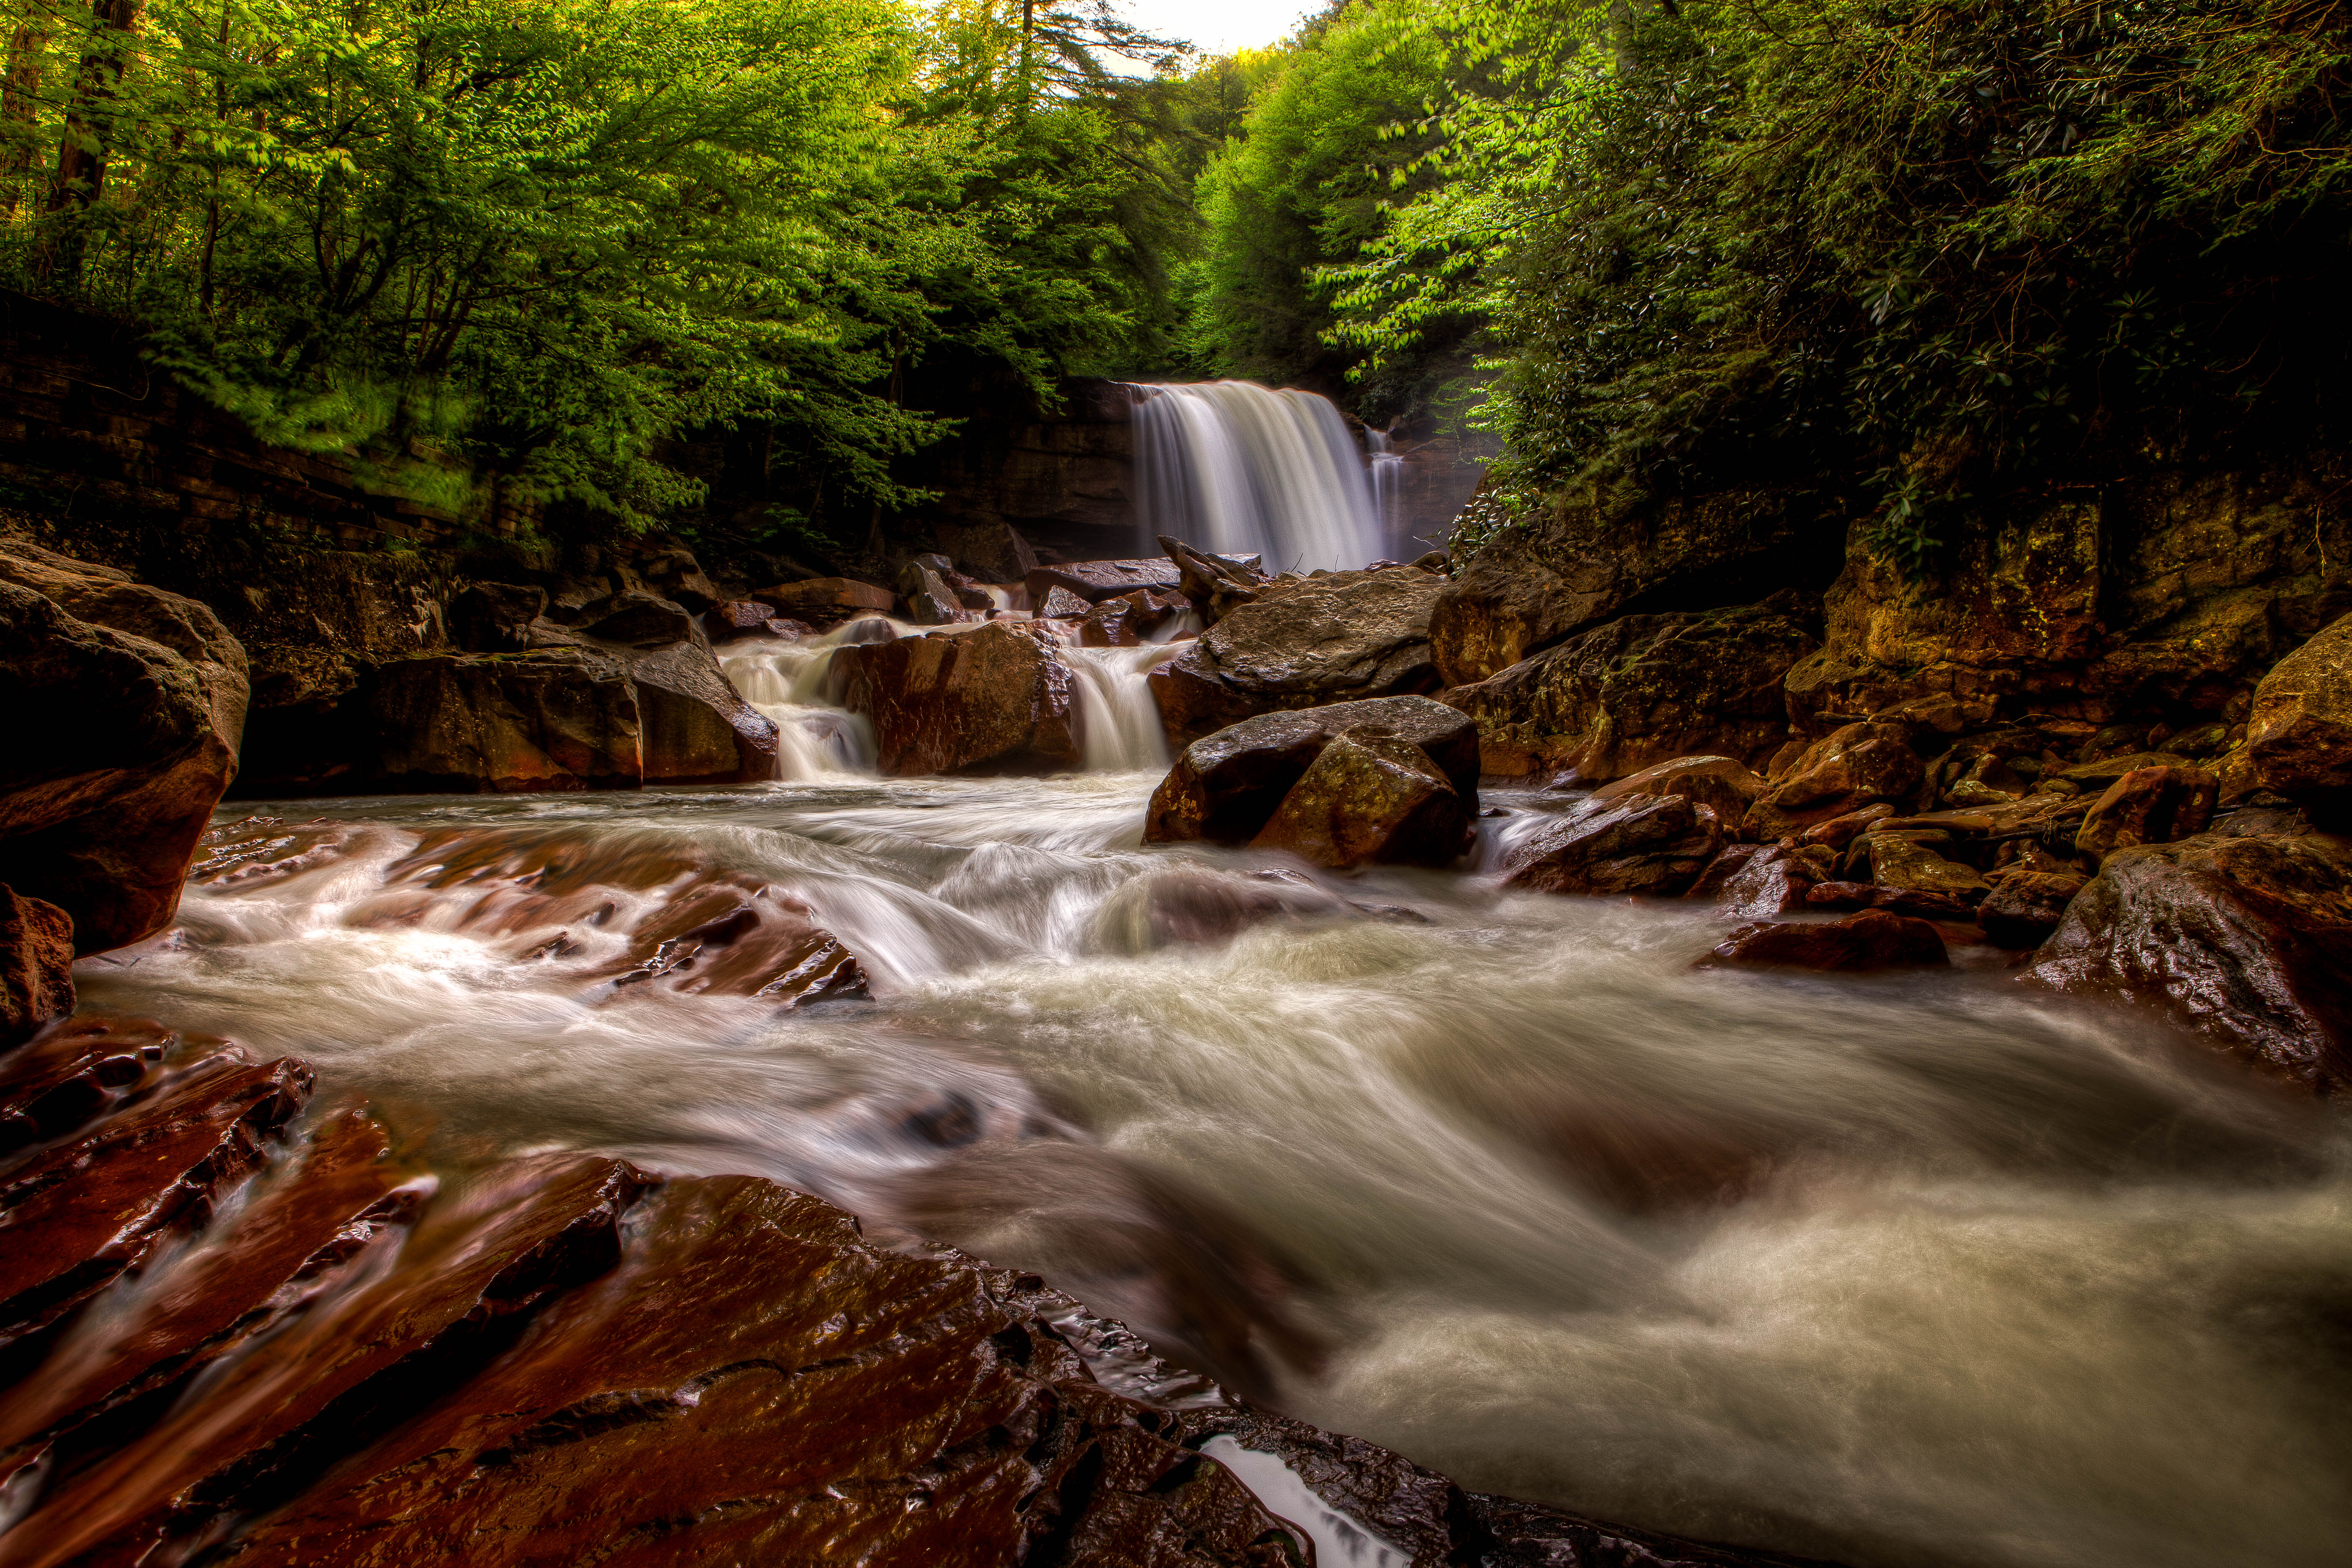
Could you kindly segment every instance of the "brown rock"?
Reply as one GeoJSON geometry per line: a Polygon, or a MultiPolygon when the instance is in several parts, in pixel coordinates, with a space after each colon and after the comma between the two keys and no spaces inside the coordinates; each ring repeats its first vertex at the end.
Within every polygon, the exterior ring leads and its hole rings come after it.
{"type": "Polygon", "coordinates": [[[1971,867],[1946,858],[1915,839],[1898,833],[1869,834],[1859,842],[1867,847],[1873,880],[1878,885],[1902,891],[1937,895],[1971,905],[1987,895],[1990,885],[1971,867]]]}
{"type": "Polygon", "coordinates": [[[1174,595],[1162,596],[1146,590],[1099,601],[1089,609],[1080,626],[1080,644],[1097,647],[1138,647],[1148,636],[1162,627],[1187,602],[1174,595]]]}
{"type": "Polygon", "coordinates": [[[10,689],[12,722],[19,735],[48,738],[44,743],[16,745],[0,756],[0,882],[63,909],[71,917],[78,952],[101,952],[142,940],[169,925],[198,837],[236,769],[236,747],[242,719],[242,663],[234,673],[209,657],[200,665],[147,637],[84,623],[30,589],[0,581],[0,677],[10,689]]]}
{"type": "Polygon", "coordinates": [[[638,705],[640,775],[646,784],[755,782],[776,776],[780,744],[778,725],[747,703],[724,675],[709,649],[698,641],[678,641],[625,661],[638,705]]]}
{"type": "Polygon", "coordinates": [[[937,547],[964,571],[983,583],[1018,584],[1039,564],[1033,548],[1016,529],[1002,522],[962,525],[950,521],[935,523],[932,535],[937,547]]]}
{"type": "Polygon", "coordinates": [[[1149,678],[1172,747],[1179,747],[1258,713],[1434,690],[1438,683],[1428,648],[1426,621],[1443,581],[1408,565],[1377,572],[1320,574],[1276,595],[1235,608],[1149,678]]]}
{"type": "Polygon", "coordinates": [[[1872,825],[1887,819],[1895,816],[1895,807],[1885,803],[1878,803],[1804,829],[1798,837],[1802,843],[1825,847],[1834,850],[1843,850],[1872,825]]]}
{"type": "Polygon", "coordinates": [[[2105,785],[2132,772],[2149,767],[2189,767],[2189,759],[2174,753],[2133,750],[2104,757],[2063,769],[2055,776],[2069,783],[2103,789],[2105,785]]]}
{"type": "Polygon", "coordinates": [[[2082,875],[2065,872],[2024,872],[2001,879],[1979,905],[1976,915],[1989,941],[1999,946],[2014,949],[2037,948],[2058,928],[2067,906],[2087,882],[2082,875]]]}
{"type": "MultiPolygon", "coordinates": [[[[36,1039],[0,1057],[0,1155],[12,1155],[27,1145],[57,1140],[87,1125],[131,1094],[154,1089],[157,1067],[167,1051],[188,1044],[178,1035],[152,1022],[83,1016],[44,1031],[36,1039]]],[[[205,1058],[199,1044],[180,1059],[176,1071],[202,1063],[205,1058]]]]}
{"type": "Polygon", "coordinates": [[[1909,731],[1903,725],[1863,722],[1846,725],[1810,747],[1749,810],[1743,825],[1748,837],[1769,840],[1842,816],[1869,804],[1897,799],[1916,791],[1924,776],[1923,763],[1909,744],[1909,731]]]}
{"type": "Polygon", "coordinates": [[[2189,767],[2158,766],[2137,769],[2116,779],[2088,809],[2074,841],[2078,853],[2091,857],[2094,863],[2115,849],[2140,844],[2169,842],[2203,832],[2210,821],[2218,797],[2218,779],[2211,772],[2189,767]]]}
{"type": "Polygon", "coordinates": [[[473,652],[524,652],[535,646],[534,628],[545,620],[550,600],[545,588],[533,584],[475,583],[452,600],[446,619],[450,638],[461,649],[473,652]]]}
{"type": "Polygon", "coordinates": [[[2263,786],[2333,815],[2352,800],[2352,615],[2336,621],[2277,663],[2260,681],[2248,719],[2247,749],[2263,786]]]}
{"type": "Polygon", "coordinates": [[[405,792],[520,793],[637,787],[642,781],[640,707],[625,662],[612,654],[579,647],[540,650],[516,655],[435,655],[379,666],[362,699],[372,748],[354,780],[405,792]]]}
{"type": "Polygon", "coordinates": [[[1864,972],[1895,968],[1948,965],[1949,961],[1942,937],[1928,921],[1869,909],[1843,920],[1814,923],[1757,923],[1743,927],[1698,961],[1696,967],[1746,966],[1791,967],[1822,971],[1864,972]]]}
{"type": "Polygon", "coordinates": [[[851,579],[830,577],[781,584],[758,591],[753,597],[774,606],[779,616],[798,620],[818,627],[827,627],[863,615],[889,613],[897,605],[897,595],[888,588],[851,579]]]}
{"type": "Polygon", "coordinates": [[[1257,835],[1333,739],[1343,734],[1380,733],[1420,749],[1436,767],[1470,816],[1475,817],[1477,767],[1475,727],[1465,716],[1425,698],[1404,697],[1341,703],[1294,712],[1269,713],[1234,724],[1184,748],[1148,805],[1144,841],[1243,843],[1257,835]]]}
{"type": "Polygon", "coordinates": [[[1057,620],[1083,620],[1093,609],[1092,602],[1057,584],[1050,587],[1042,597],[1033,598],[1034,614],[1037,618],[1057,620]]]}
{"type": "Polygon", "coordinates": [[[1086,605],[1142,590],[1171,595],[1178,593],[1182,574],[1173,561],[1164,557],[1057,563],[1034,567],[1026,574],[1025,581],[1033,604],[1042,604],[1056,587],[1086,605]]]}
{"type": "Polygon", "coordinates": [[[1444,773],[1419,746],[1391,734],[1361,730],[1333,736],[1286,795],[1253,842],[1256,847],[1288,851],[1318,865],[1342,869],[1369,863],[1447,866],[1459,858],[1471,842],[1475,804],[1467,809],[1444,773]]]}
{"type": "Polygon", "coordinates": [[[719,603],[703,615],[702,623],[707,636],[715,643],[724,643],[743,637],[767,633],[777,617],[775,607],[768,603],[753,600],[734,600],[719,603]]]}
{"type": "Polygon", "coordinates": [[[1016,623],[997,620],[968,633],[937,633],[885,643],[848,646],[835,656],[835,668],[845,676],[845,707],[870,716],[876,725],[880,769],[886,774],[897,776],[928,773],[1036,773],[1075,766],[1081,755],[1072,727],[1069,677],[1043,633],[1016,623]]]}
{"type": "Polygon", "coordinates": [[[2171,843],[2117,849],[2068,907],[2059,929],[2037,953],[2032,977],[2070,994],[2107,994],[2154,1005],[2260,1068],[2325,1094],[2352,1089],[2352,840],[2319,832],[2279,837],[2209,834],[2171,843]]]}
{"type": "Polygon", "coordinates": [[[1689,754],[1721,754],[1753,767],[1768,763],[1788,734],[1781,685],[1791,665],[1814,645],[1805,629],[1769,605],[1728,611],[1626,616],[1588,631],[1475,684],[1454,687],[1443,699],[1479,719],[1487,773],[1511,775],[1572,771],[1587,783],[1614,779],[1689,754]]]}
{"type": "Polygon", "coordinates": [[[1592,793],[1595,803],[1609,803],[1631,795],[1679,795],[1713,807],[1726,822],[1737,823],[1766,787],[1763,779],[1734,758],[1720,756],[1687,756],[1654,765],[1604,785],[1592,793]]]}
{"type": "Polygon", "coordinates": [[[0,1050],[16,1045],[52,1020],[70,1015],[76,1003],[70,966],[74,956],[71,918],[57,906],[21,895],[0,884],[0,1050]]]}
{"type": "Polygon", "coordinates": [[[1717,912],[1726,918],[1743,921],[1766,919],[1804,908],[1807,895],[1817,880],[1810,864],[1776,847],[1766,847],[1724,883],[1717,902],[1717,912]]]}
{"type": "Polygon", "coordinates": [[[1668,898],[1686,890],[1723,847],[1724,831],[1713,810],[1682,797],[1633,795],[1569,816],[1531,837],[1507,858],[1503,866],[1507,886],[1559,894],[1643,894],[1668,898]]]}
{"type": "Polygon", "coordinates": [[[1969,903],[1944,894],[1897,889],[1864,882],[1827,880],[1815,884],[1805,896],[1808,908],[1847,910],[1874,910],[1927,920],[1964,923],[1976,919],[1976,911],[1969,903]]]}
{"type": "Polygon", "coordinates": [[[1750,861],[1774,847],[1741,843],[1729,843],[1706,866],[1684,897],[1687,899],[1716,900],[1733,877],[1744,869],[1750,861]]]}

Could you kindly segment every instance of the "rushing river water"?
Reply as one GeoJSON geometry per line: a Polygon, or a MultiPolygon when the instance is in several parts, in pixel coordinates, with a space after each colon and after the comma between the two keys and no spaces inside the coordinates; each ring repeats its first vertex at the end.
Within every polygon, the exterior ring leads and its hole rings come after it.
{"type": "Polygon", "coordinates": [[[174,935],[81,968],[85,998],[291,1053],[454,1160],[493,1149],[584,1146],[678,1172],[755,1172],[835,1198],[887,1240],[930,1237],[1048,1277],[1294,1414],[1390,1445],[1467,1483],[1648,1526],[1876,1564],[2294,1564],[2340,1562],[2352,1533],[2352,1192],[2340,1123],[2243,1086],[2141,1019],[2027,994],[1995,965],[1866,980],[1690,971],[1720,928],[1693,909],[1506,894],[1474,874],[1309,875],[1259,856],[1140,847],[1149,772],[1001,781],[825,779],[745,788],[498,799],[403,798],[239,808],[361,826],[310,871],[263,884],[191,887],[174,935]],[[614,876],[614,931],[659,903],[673,865],[709,865],[794,895],[865,963],[875,996],[802,1007],[592,977],[620,936],[579,928],[583,952],[540,958],[460,925],[475,884],[426,891],[401,865],[428,831],[455,827],[514,844],[585,846],[643,876],[614,876]]]}

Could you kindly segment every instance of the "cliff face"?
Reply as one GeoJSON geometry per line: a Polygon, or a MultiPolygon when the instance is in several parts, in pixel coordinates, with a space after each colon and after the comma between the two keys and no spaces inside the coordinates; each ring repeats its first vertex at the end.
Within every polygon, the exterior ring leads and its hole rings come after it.
{"type": "MultiPolygon", "coordinates": [[[[1461,568],[1433,617],[1432,640],[1440,668],[1488,730],[1491,767],[1519,773],[1581,765],[1589,778],[1619,776],[1593,731],[1601,716],[1593,702],[1559,700],[1563,680],[1595,687],[1619,673],[1603,630],[1644,616],[1690,616],[1767,603],[1799,626],[1818,626],[1818,647],[1796,647],[1774,676],[1788,739],[1808,739],[1895,704],[1945,696],[2011,718],[2031,712],[2084,725],[2183,731],[2205,723],[2242,724],[2257,679],[2279,659],[2352,606],[2352,520],[2342,502],[2341,460],[2326,454],[2297,464],[2241,468],[2152,468],[2124,479],[2053,491],[2011,509],[1986,531],[1954,543],[1926,577],[1911,578],[1869,546],[1864,525],[1811,491],[1748,490],[1674,498],[1614,508],[1566,498],[1481,550],[1461,568]]],[[[1744,727],[1726,751],[1754,756],[1759,738],[1744,727]]],[[[1609,739],[1621,751],[1629,735],[1623,713],[1612,713],[1609,739]]],[[[1743,696],[1742,724],[1758,717],[1743,696]]]]}

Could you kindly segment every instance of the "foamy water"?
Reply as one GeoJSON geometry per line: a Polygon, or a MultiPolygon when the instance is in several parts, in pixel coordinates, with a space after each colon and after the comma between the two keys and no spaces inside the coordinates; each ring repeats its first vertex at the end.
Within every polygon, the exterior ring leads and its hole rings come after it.
{"type": "MultiPolygon", "coordinates": [[[[1877,1564],[2326,1564],[2352,1535],[2345,1302],[2352,1299],[2352,1194],[2341,1122],[2251,1088],[2147,1020],[2024,992],[1998,966],[1858,980],[1690,971],[1721,930],[1698,910],[1504,894],[1474,876],[1392,869],[1341,879],[1246,853],[1145,848],[1138,836],[1157,767],[1037,781],[857,780],[591,796],[301,802],[279,815],[368,825],[343,858],[286,881],[190,890],[173,936],[79,967],[85,999],[299,1054],[439,1149],[590,1147],[682,1172],[749,1171],[819,1192],[860,1212],[881,1237],[929,1235],[1047,1276],[1307,1419],[1388,1444],[1464,1481],[1641,1525],[1877,1564]],[[514,938],[468,934],[465,886],[404,924],[379,917],[422,833],[548,831],[640,866],[695,858],[795,895],[866,963],[876,999],[798,1008],[593,978],[620,935],[583,931],[576,957],[525,962],[514,938]]],[[[667,896],[659,879],[614,892],[614,932],[667,896]]],[[[1100,650],[1106,680],[1134,675],[1149,650],[1100,650]]],[[[1512,796],[1490,839],[1522,832],[1537,799],[1512,796]]]]}

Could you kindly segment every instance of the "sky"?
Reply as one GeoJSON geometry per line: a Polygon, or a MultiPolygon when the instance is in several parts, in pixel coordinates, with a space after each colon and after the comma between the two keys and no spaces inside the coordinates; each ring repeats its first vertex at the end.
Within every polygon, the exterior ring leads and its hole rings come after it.
{"type": "Polygon", "coordinates": [[[1317,6],[1314,0],[1127,0],[1118,8],[1129,20],[1163,37],[1189,39],[1207,53],[1225,53],[1240,47],[1264,47],[1291,33],[1302,15],[1317,6]]]}

